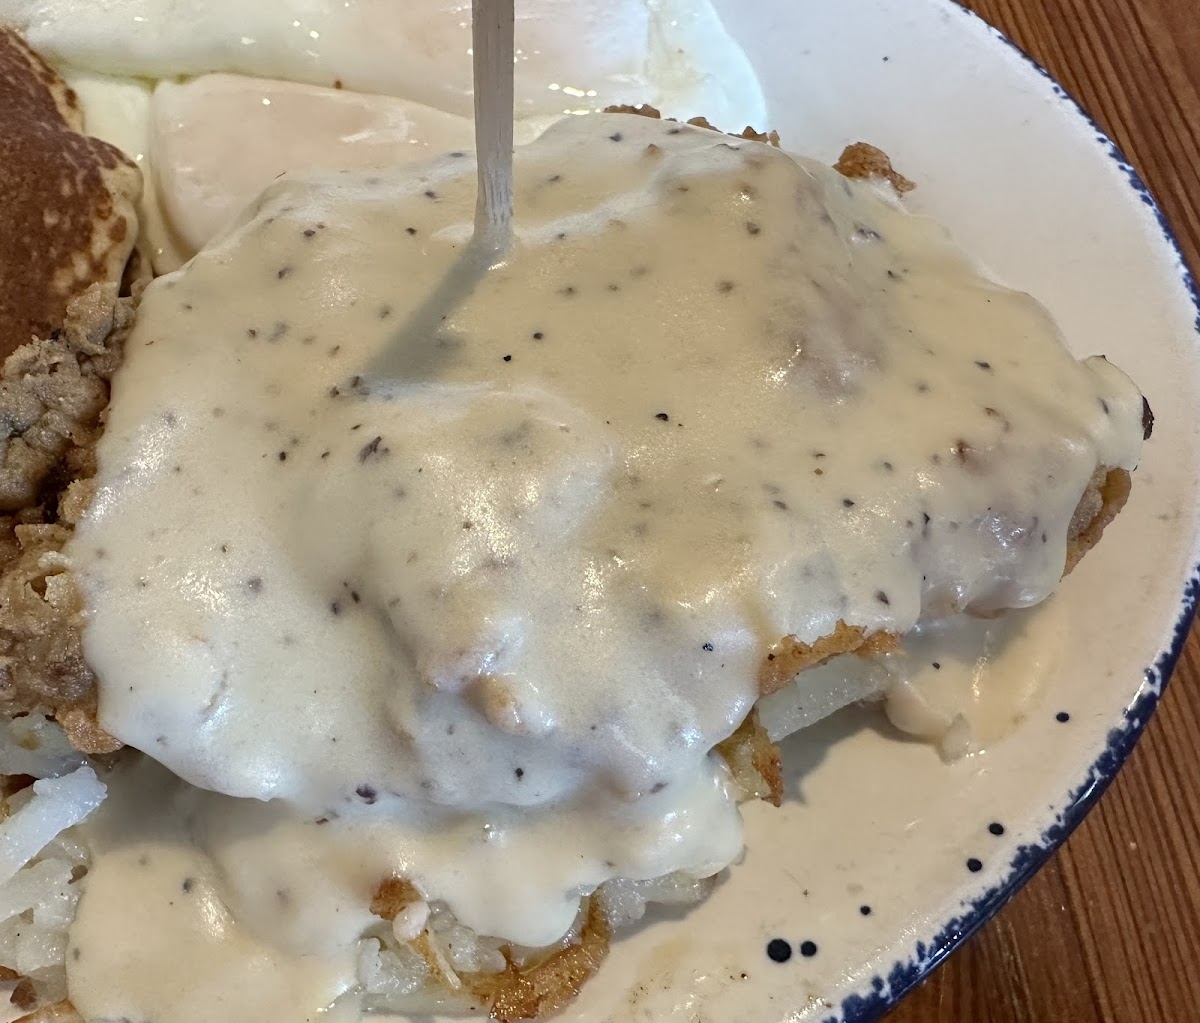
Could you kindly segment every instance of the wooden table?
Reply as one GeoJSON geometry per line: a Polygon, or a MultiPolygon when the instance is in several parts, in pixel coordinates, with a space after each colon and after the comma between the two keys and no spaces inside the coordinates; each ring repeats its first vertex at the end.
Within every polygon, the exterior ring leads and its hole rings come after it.
{"type": "MultiPolygon", "coordinates": [[[[893,1023],[1200,1023],[1200,629],[1195,627],[1159,709],[1125,768],[1098,805],[1067,843],[1001,913],[887,1018],[893,1023]]],[[[1200,0],[967,0],[967,5],[1010,35],[1078,99],[1139,168],[1165,211],[1194,270],[1200,270],[1200,0]]]]}

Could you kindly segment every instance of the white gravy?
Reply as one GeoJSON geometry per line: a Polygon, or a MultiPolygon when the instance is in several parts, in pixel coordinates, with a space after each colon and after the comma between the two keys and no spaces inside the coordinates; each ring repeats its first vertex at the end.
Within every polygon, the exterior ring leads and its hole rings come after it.
{"type": "MultiPolygon", "coordinates": [[[[1032,606],[1060,580],[1070,517],[1096,465],[1132,467],[1140,456],[1142,396],[1104,359],[1075,362],[1037,302],[987,282],[935,224],[906,214],[874,188],[765,146],[645,118],[606,116],[563,121],[516,155],[516,243],[509,259],[466,287],[476,170],[469,155],[393,172],[278,181],[232,230],[145,295],[99,449],[99,493],[69,552],[87,598],[86,656],[101,678],[101,724],[190,783],[224,795],[180,794],[196,804],[195,851],[184,843],[145,890],[167,899],[190,870],[237,923],[238,942],[285,988],[291,966],[270,958],[281,945],[337,966],[369,921],[364,908],[380,878],[400,873],[474,929],[530,945],[552,944],[570,925],[579,896],[609,878],[712,873],[738,856],[741,827],[723,767],[709,754],[754,704],[757,667],[780,636],[814,640],[843,622],[902,633],[956,611],[1032,606]],[[293,926],[278,919],[277,878],[314,892],[293,926]]],[[[135,993],[102,980],[121,965],[102,924],[137,885],[138,839],[97,863],[75,927],[71,993],[103,1015],[128,1015],[135,993]]],[[[221,959],[222,911],[153,909],[162,934],[201,934],[221,959]]],[[[319,970],[308,979],[314,1005],[341,984],[319,970]]]]}

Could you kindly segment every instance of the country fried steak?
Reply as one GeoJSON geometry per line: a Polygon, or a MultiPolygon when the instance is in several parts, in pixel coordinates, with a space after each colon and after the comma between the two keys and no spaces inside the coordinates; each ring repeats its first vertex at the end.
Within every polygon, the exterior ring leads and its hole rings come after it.
{"type": "MultiPolygon", "coordinates": [[[[14,235],[0,243],[0,275],[16,283],[0,297],[0,351],[7,355],[0,376],[0,708],[5,716],[52,714],[79,751],[110,754],[122,745],[97,723],[97,680],[82,655],[83,601],[62,551],[92,497],[96,442],[103,432],[112,376],[119,366],[144,282],[134,247],[140,174],[119,152],[82,134],[77,103],[63,81],[11,33],[0,29],[0,103],[17,112],[16,129],[0,137],[0,194],[17,196],[14,235]]],[[[574,932],[558,946],[533,952],[496,942],[497,969],[455,970],[424,925],[429,909],[415,885],[404,877],[385,877],[375,891],[369,910],[424,961],[430,977],[448,993],[450,1005],[473,1010],[483,1005],[500,1022],[543,1018],[562,1009],[600,967],[615,928],[627,920],[612,908],[614,881],[583,898],[574,932]]],[[[788,635],[763,652],[756,688],[760,697],[777,692],[806,670],[845,654],[872,656],[899,648],[902,637],[839,620],[834,631],[808,644],[788,635]]],[[[753,711],[718,748],[743,799],[762,799],[779,806],[784,796],[780,752],[753,711]]],[[[1101,466],[1090,479],[1071,521],[1064,575],[1093,547],[1129,497],[1129,472],[1101,466]]],[[[859,142],[844,152],[835,168],[845,176],[878,179],[900,194],[914,187],[880,151],[859,142]]],[[[79,1019],[68,1002],[37,1008],[28,1023],[79,1019]]],[[[737,137],[779,145],[779,137],[747,130],[737,137]]],[[[657,117],[657,110],[621,107],[619,111],[657,117]]],[[[1153,420],[1146,405],[1146,437],[1153,420]]],[[[701,117],[688,123],[711,129],[701,117]]]]}
{"type": "MultiPolygon", "coordinates": [[[[137,295],[120,295],[118,285],[127,267],[112,262],[107,283],[93,283],[71,299],[44,338],[36,338],[12,351],[0,373],[0,507],[8,512],[0,521],[0,698],[9,715],[37,710],[55,714],[81,751],[108,752],[120,746],[95,723],[96,680],[80,654],[80,599],[59,552],[88,500],[87,481],[94,471],[94,444],[102,429],[110,378],[120,363],[124,340],[133,323],[137,295]]],[[[867,635],[861,627],[840,621],[834,632],[808,645],[786,636],[763,656],[759,685],[761,696],[777,691],[806,669],[845,653],[876,654],[897,648],[900,639],[886,634],[867,635]]],[[[1098,468],[1081,499],[1071,524],[1065,574],[1070,572],[1124,505],[1131,485],[1126,470],[1098,468]]],[[[861,143],[848,147],[837,167],[847,177],[880,177],[901,192],[912,185],[894,171],[885,155],[861,143]]],[[[47,93],[70,112],[67,89],[43,64],[36,72],[47,93]]],[[[731,763],[745,763],[735,739],[743,735],[746,749],[762,749],[753,732],[741,729],[722,750],[731,763]]],[[[778,145],[778,137],[747,130],[739,136],[778,145]]],[[[0,36],[11,52],[28,53],[7,31],[0,36]]],[[[621,110],[657,118],[654,108],[639,107],[621,110]]],[[[774,793],[773,770],[764,770],[768,792],[774,793]]],[[[113,209],[130,198],[124,193],[109,200],[113,209]]],[[[1146,405],[1146,437],[1153,422],[1146,405]]]]}

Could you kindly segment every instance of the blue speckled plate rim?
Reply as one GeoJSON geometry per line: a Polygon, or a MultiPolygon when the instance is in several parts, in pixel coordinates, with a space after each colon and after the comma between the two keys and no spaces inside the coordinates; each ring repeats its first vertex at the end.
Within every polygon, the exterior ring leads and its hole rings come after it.
{"type": "MultiPolygon", "coordinates": [[[[870,994],[855,994],[844,999],[837,1015],[828,1017],[825,1023],[873,1023],[891,1009],[985,923],[1015,894],[1065,841],[1107,789],[1141,735],[1161,697],[1188,636],[1200,593],[1200,562],[1194,563],[1181,595],[1181,607],[1170,642],[1146,670],[1137,698],[1126,708],[1119,723],[1107,733],[1105,747],[1082,781],[1067,793],[1056,821],[1035,843],[1019,846],[1009,865],[1007,877],[971,903],[966,910],[948,922],[929,942],[918,942],[909,960],[897,962],[887,975],[872,978],[870,994]]],[[[1196,332],[1200,335],[1200,292],[1171,227],[1142,178],[1117,145],[1110,140],[1083,107],[1043,67],[1013,41],[956,0],[946,0],[960,15],[980,23],[993,37],[1017,53],[1037,74],[1050,81],[1057,96],[1071,105],[1094,132],[1096,139],[1124,174],[1132,190],[1157,219],[1163,238],[1177,257],[1177,270],[1194,307],[1196,332]]]]}

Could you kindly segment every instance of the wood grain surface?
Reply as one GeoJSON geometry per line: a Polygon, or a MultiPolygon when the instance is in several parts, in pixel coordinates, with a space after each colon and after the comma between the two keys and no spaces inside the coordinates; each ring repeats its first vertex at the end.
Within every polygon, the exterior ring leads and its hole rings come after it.
{"type": "MultiPolygon", "coordinates": [[[[888,1016],[887,1023],[1200,1023],[1200,629],[1195,628],[1159,709],[1126,766],[1098,805],[1067,843],[1001,913],[888,1016]]],[[[967,5],[1013,38],[1074,95],[1129,156],[1161,204],[1192,267],[1200,271],[1200,0],[968,0],[967,5]]]]}

